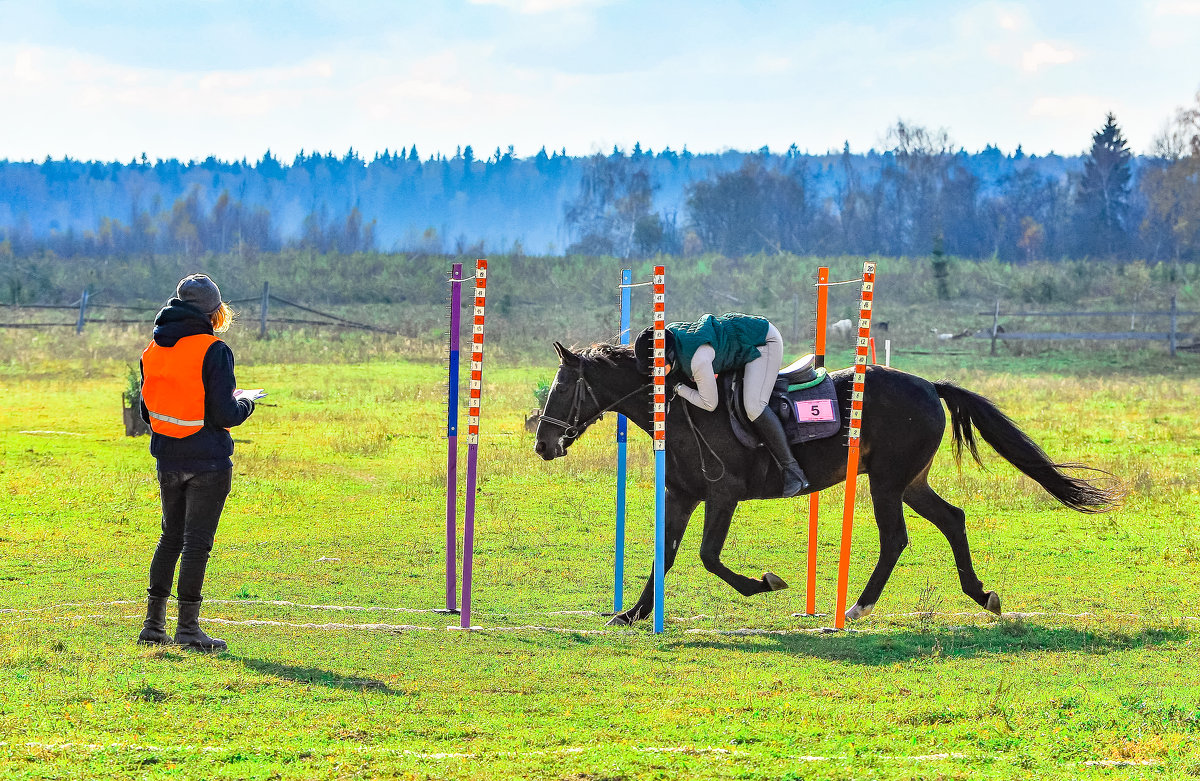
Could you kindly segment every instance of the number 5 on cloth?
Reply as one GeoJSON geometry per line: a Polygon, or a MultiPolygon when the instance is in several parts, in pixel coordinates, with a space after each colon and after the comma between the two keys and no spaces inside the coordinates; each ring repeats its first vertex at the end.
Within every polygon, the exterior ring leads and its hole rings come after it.
{"type": "Polygon", "coordinates": [[[799,402],[795,402],[796,418],[799,422],[826,422],[835,420],[831,399],[820,399],[799,402]]]}

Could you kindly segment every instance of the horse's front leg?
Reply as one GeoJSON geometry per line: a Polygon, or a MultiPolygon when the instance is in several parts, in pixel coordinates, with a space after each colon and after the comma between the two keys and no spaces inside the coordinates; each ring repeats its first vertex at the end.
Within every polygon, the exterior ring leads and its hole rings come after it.
{"type": "Polygon", "coordinates": [[[718,576],[744,596],[749,596],[767,591],[778,591],[788,587],[784,581],[772,572],[764,572],[762,579],[754,579],[735,572],[722,563],[720,556],[724,546],[737,502],[722,501],[711,499],[706,501],[704,527],[700,553],[701,560],[708,571],[718,576]]]}
{"type": "MultiPolygon", "coordinates": [[[[699,503],[696,499],[679,497],[668,488],[665,492],[666,505],[664,511],[665,529],[664,574],[670,571],[674,561],[683,535],[690,518],[699,503]]],[[[608,621],[608,625],[626,625],[650,616],[653,612],[654,592],[654,566],[643,590],[636,603],[631,607],[615,615],[608,621]]]]}

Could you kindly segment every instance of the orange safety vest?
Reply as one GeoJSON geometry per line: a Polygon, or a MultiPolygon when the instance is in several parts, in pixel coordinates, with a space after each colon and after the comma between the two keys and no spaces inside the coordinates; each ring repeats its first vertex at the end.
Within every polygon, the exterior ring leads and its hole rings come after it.
{"type": "Polygon", "coordinates": [[[154,432],[175,438],[182,438],[198,432],[204,426],[205,392],[202,376],[203,360],[210,346],[219,339],[209,334],[199,334],[181,338],[173,347],[163,347],[152,341],[142,354],[143,381],[142,396],[149,413],[151,427],[154,432]]]}

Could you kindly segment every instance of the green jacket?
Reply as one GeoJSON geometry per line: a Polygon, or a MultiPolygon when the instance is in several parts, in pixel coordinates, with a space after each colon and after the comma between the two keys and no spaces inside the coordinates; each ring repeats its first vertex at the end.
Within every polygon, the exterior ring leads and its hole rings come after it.
{"type": "Polygon", "coordinates": [[[740,368],[761,355],[758,346],[765,344],[770,321],[762,317],[738,313],[726,313],[719,315],[706,314],[694,322],[675,322],[667,325],[675,339],[676,367],[690,379],[694,380],[691,374],[691,360],[700,345],[708,344],[712,346],[716,354],[713,365],[714,372],[720,373],[740,368]]]}

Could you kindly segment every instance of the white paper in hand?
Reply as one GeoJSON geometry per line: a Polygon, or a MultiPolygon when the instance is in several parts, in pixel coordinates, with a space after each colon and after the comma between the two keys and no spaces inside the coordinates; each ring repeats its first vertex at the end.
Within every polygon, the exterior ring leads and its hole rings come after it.
{"type": "Polygon", "coordinates": [[[252,401],[255,401],[267,395],[264,389],[236,389],[233,395],[235,399],[248,399],[252,401]]]}

